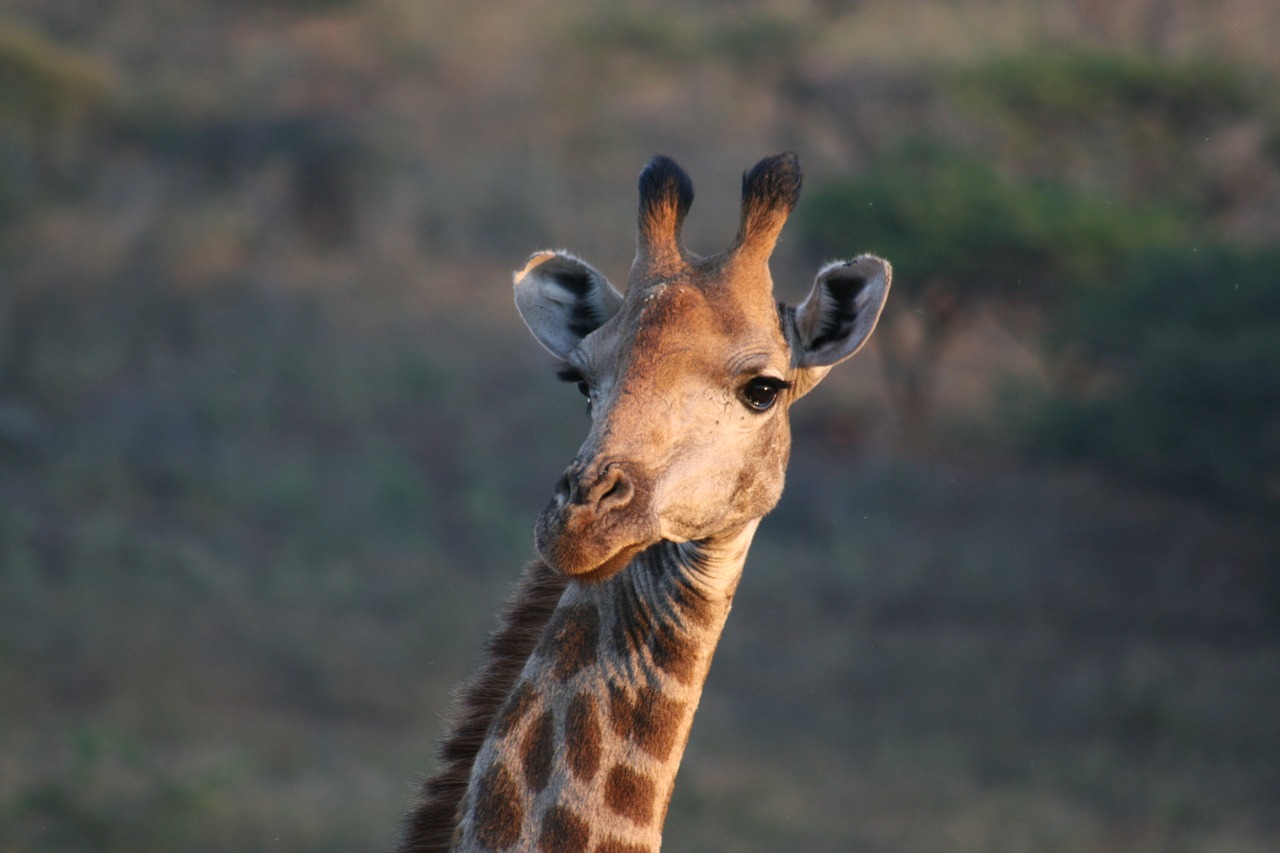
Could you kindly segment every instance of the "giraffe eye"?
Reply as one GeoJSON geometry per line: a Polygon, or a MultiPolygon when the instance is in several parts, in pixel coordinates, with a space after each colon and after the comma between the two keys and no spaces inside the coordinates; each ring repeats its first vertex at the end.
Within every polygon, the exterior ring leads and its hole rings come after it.
{"type": "Polygon", "coordinates": [[[771,408],[776,401],[778,394],[784,389],[791,386],[787,381],[765,376],[761,376],[751,379],[743,388],[741,394],[746,405],[751,409],[758,412],[763,412],[771,408]]]}
{"type": "Polygon", "coordinates": [[[587,412],[591,413],[591,401],[590,386],[582,372],[571,365],[563,365],[556,372],[557,376],[563,381],[575,384],[577,388],[583,396],[587,398],[587,412]]]}
{"type": "Polygon", "coordinates": [[[589,384],[583,379],[579,378],[576,382],[576,386],[579,391],[587,400],[587,414],[592,415],[592,407],[591,390],[589,384]]]}

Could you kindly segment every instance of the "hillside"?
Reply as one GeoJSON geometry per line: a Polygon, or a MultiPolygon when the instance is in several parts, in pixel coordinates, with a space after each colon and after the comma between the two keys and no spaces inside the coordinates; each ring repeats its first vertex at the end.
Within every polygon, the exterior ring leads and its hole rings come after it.
{"type": "Polygon", "coordinates": [[[699,185],[686,239],[709,253],[733,234],[740,172],[765,153],[794,148],[806,163],[806,193],[774,260],[779,296],[798,300],[826,254],[896,249],[895,326],[796,409],[794,454],[783,504],[763,523],[698,715],[666,829],[673,850],[1094,851],[1271,851],[1280,832],[1280,607],[1275,374],[1265,367],[1280,344],[1272,281],[1245,262],[1280,242],[1280,108],[1275,97],[1280,11],[1263,2],[814,2],[602,4],[511,0],[479,6],[379,0],[10,1],[0,15],[0,756],[0,851],[346,850],[387,848],[432,752],[451,689],[475,663],[496,609],[532,552],[531,524],[586,428],[579,395],[559,381],[511,306],[510,274],[533,249],[565,246],[622,282],[634,251],[635,174],[656,151],[677,157],[699,185]],[[1221,245],[1253,307],[1184,313],[1105,298],[1148,293],[1150,272],[1221,245]],[[903,404],[903,364],[925,365],[920,411],[903,404]],[[1178,356],[1169,394],[1149,361],[1178,356]],[[884,213],[853,210],[844,193],[882,200],[884,213]],[[1087,420],[1098,392],[1115,418],[1087,420]],[[1028,269],[1040,291],[1008,294],[1028,269]],[[1221,387],[1230,407],[1191,394],[1221,387]],[[1210,409],[1248,420],[1227,431],[1210,409]]]}

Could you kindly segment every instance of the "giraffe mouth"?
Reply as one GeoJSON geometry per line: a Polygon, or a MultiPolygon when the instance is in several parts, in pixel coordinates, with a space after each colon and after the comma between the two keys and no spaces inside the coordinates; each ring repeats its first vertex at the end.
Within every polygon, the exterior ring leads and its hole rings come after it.
{"type": "Polygon", "coordinates": [[[602,537],[579,537],[564,535],[554,535],[540,523],[535,533],[535,544],[539,555],[549,567],[561,574],[584,583],[596,583],[607,580],[622,570],[639,554],[659,540],[647,538],[639,541],[624,540],[625,544],[612,546],[602,537]]]}
{"type": "Polygon", "coordinates": [[[593,569],[573,575],[574,579],[582,583],[591,584],[602,582],[607,580],[623,570],[631,561],[649,546],[638,544],[624,547],[597,567],[593,569]]]}
{"type": "Polygon", "coordinates": [[[542,513],[535,528],[535,545],[539,555],[549,567],[561,574],[584,583],[597,583],[608,579],[622,570],[642,551],[659,541],[655,523],[636,523],[635,519],[583,518],[583,513],[567,512],[553,501],[542,513]]]}

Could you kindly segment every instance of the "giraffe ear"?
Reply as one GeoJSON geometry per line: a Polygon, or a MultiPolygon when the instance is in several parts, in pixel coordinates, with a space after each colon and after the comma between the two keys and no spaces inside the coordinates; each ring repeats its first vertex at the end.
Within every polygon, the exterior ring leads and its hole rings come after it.
{"type": "Polygon", "coordinates": [[[863,345],[874,329],[886,300],[892,276],[891,266],[884,260],[872,255],[862,255],[846,263],[831,263],[819,272],[811,292],[797,308],[792,319],[791,339],[793,350],[793,366],[797,368],[828,368],[852,355],[863,345]]]}
{"type": "Polygon", "coordinates": [[[562,252],[542,251],[531,256],[525,266],[514,275],[515,300],[520,314],[536,339],[555,356],[563,360],[575,349],[581,340],[608,320],[620,308],[622,297],[597,270],[571,255],[562,252]]]}

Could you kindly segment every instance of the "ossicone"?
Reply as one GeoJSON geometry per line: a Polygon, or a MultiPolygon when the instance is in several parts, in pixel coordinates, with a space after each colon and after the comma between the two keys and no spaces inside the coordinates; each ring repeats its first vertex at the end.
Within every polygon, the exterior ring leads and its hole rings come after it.
{"type": "Polygon", "coordinates": [[[735,248],[738,252],[767,259],[788,216],[798,202],[802,183],[802,169],[798,158],[793,152],[786,152],[762,159],[742,177],[742,206],[740,226],[735,248]]]}
{"type": "Polygon", "coordinates": [[[639,251],[652,262],[675,261],[682,257],[683,251],[679,241],[681,227],[693,201],[694,191],[692,182],[687,173],[669,157],[659,155],[654,157],[642,171],[639,177],[639,251]]]}

